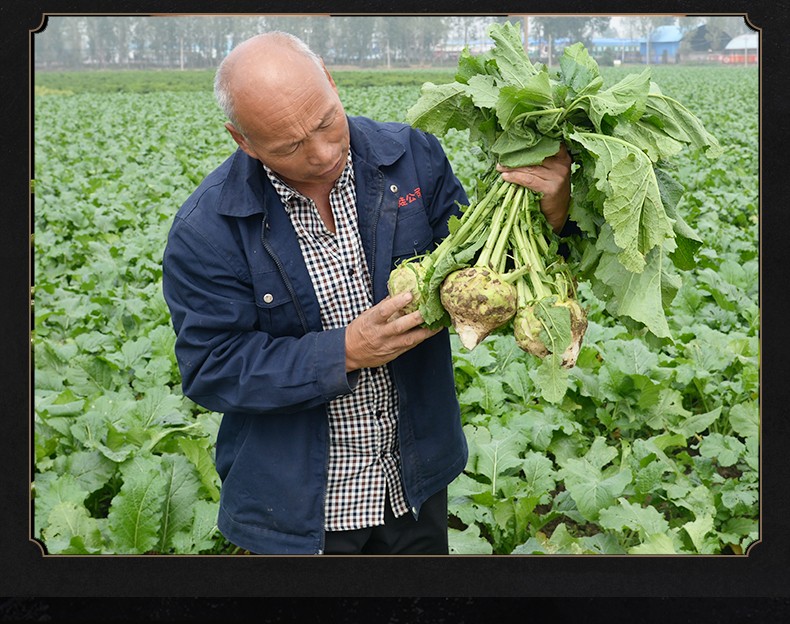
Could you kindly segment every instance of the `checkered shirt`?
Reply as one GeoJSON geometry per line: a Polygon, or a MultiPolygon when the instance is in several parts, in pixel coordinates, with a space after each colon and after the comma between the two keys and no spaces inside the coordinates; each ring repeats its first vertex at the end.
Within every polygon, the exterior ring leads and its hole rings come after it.
{"type": "MultiPolygon", "coordinates": [[[[408,511],[400,474],[400,457],[397,435],[397,393],[386,366],[361,369],[357,386],[352,393],[330,401],[327,407],[330,431],[328,485],[325,503],[325,530],[349,530],[383,524],[388,492],[395,516],[401,516],[408,511]]],[[[330,203],[335,221],[335,234],[326,228],[313,201],[305,197],[286,184],[268,167],[263,167],[285,206],[298,237],[300,247],[318,299],[324,330],[345,327],[362,312],[372,306],[372,284],[362,247],[357,221],[356,196],[352,158],[349,150],[346,166],[330,193],[330,203]]]]}

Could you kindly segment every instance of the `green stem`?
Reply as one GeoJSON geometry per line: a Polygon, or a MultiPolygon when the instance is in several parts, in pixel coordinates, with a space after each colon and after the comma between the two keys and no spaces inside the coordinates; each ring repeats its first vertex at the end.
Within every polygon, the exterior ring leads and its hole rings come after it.
{"type": "Polygon", "coordinates": [[[461,216],[461,225],[455,232],[444,239],[431,255],[434,263],[438,261],[447,251],[455,248],[463,244],[469,238],[469,234],[474,231],[482,218],[487,214],[489,204],[495,199],[499,198],[507,190],[503,179],[499,178],[493,185],[485,197],[473,206],[468,207],[466,212],[461,216]]]}
{"type": "Polygon", "coordinates": [[[533,299],[525,280],[521,279],[516,282],[517,298],[517,308],[521,309],[527,306],[529,302],[533,299]]]}
{"type": "Polygon", "coordinates": [[[521,228],[516,228],[514,232],[517,244],[522,254],[523,259],[530,267],[530,275],[535,295],[539,298],[543,298],[552,294],[549,290],[543,283],[541,276],[545,271],[542,263],[532,246],[531,241],[521,228]]]}
{"type": "Polygon", "coordinates": [[[549,109],[543,109],[534,111],[530,111],[519,115],[514,119],[520,119],[520,118],[537,116],[556,113],[557,112],[563,112],[567,109],[563,108],[553,108],[549,109]]]}
{"type": "Polygon", "coordinates": [[[509,272],[505,273],[500,272],[501,278],[504,281],[511,284],[517,280],[524,281],[519,279],[527,275],[528,275],[531,269],[530,265],[524,265],[519,268],[509,272]]]}
{"type": "Polygon", "coordinates": [[[503,200],[498,204],[493,214],[491,221],[491,227],[485,244],[481,252],[475,265],[495,268],[494,263],[498,264],[497,259],[491,255],[499,238],[499,234],[502,228],[502,224],[505,213],[509,206],[518,185],[508,183],[508,188],[503,200]]]}
{"type": "Polygon", "coordinates": [[[524,187],[518,186],[513,196],[512,204],[508,206],[508,217],[499,235],[491,257],[492,266],[501,273],[503,272],[506,259],[505,251],[510,240],[510,236],[515,222],[519,214],[519,209],[526,191],[524,187]]]}
{"type": "MultiPolygon", "coordinates": [[[[534,298],[525,279],[518,279],[516,283],[517,297],[517,307],[520,308],[527,307],[534,298]]],[[[524,261],[518,246],[515,246],[513,254],[517,272],[522,270],[525,274],[529,272],[530,268],[529,264],[524,261]]]]}
{"type": "Polygon", "coordinates": [[[559,296],[561,301],[564,301],[568,299],[568,285],[565,279],[564,274],[559,274],[555,276],[555,283],[557,287],[557,293],[559,296]]]}
{"type": "Polygon", "coordinates": [[[563,121],[567,116],[567,115],[575,110],[577,104],[584,99],[589,99],[589,93],[578,97],[574,100],[565,108],[563,113],[560,117],[560,121],[563,121]]]}

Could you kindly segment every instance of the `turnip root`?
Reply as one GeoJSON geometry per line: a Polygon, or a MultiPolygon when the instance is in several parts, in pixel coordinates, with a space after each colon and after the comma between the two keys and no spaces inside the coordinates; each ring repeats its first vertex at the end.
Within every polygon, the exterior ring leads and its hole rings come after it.
{"type": "Polygon", "coordinates": [[[539,336],[543,326],[541,322],[534,314],[534,309],[530,306],[526,306],[518,309],[514,321],[514,337],[516,342],[521,349],[531,354],[542,358],[547,356],[550,352],[539,336]]]}
{"type": "Polygon", "coordinates": [[[425,265],[418,261],[407,261],[398,265],[390,274],[388,281],[388,291],[391,296],[395,296],[403,292],[411,292],[413,300],[402,309],[403,314],[408,314],[418,310],[423,300],[422,286],[425,278],[425,265]]]}
{"type": "Polygon", "coordinates": [[[453,325],[464,347],[471,350],[493,331],[509,321],[514,316],[516,309],[516,289],[495,271],[481,266],[475,266],[451,273],[443,282],[440,293],[442,304],[449,314],[453,325]]]}
{"type": "MultiPolygon", "coordinates": [[[[540,318],[536,316],[534,307],[530,305],[518,307],[513,325],[515,340],[521,349],[533,355],[544,358],[553,352],[550,344],[546,344],[540,333],[550,334],[549,329],[540,318]]],[[[562,367],[571,369],[576,363],[587,326],[586,312],[575,299],[568,299],[552,305],[566,309],[569,315],[571,338],[570,344],[565,348],[562,354],[562,367]]]]}

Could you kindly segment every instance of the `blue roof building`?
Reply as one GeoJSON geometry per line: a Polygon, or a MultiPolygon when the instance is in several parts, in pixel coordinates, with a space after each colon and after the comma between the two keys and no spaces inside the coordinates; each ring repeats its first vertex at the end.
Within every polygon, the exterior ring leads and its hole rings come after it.
{"type": "Polygon", "coordinates": [[[643,58],[647,58],[649,53],[649,64],[670,63],[676,63],[679,59],[679,51],[682,34],[679,28],[673,25],[658,26],[651,34],[649,38],[649,47],[647,41],[641,43],[641,51],[643,58]]]}

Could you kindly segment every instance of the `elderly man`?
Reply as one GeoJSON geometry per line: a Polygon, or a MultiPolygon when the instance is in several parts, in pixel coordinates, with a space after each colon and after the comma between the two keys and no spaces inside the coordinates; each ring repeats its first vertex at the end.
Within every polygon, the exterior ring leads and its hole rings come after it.
{"type": "MultiPolygon", "coordinates": [[[[164,293],[177,335],[176,350],[185,395],[209,409],[224,413],[217,439],[216,464],[222,483],[218,528],[229,541],[254,553],[307,554],[447,554],[447,485],[463,470],[468,456],[455,393],[448,331],[423,329],[420,313],[401,314],[410,296],[387,297],[386,281],[396,259],[431,250],[447,233],[447,220],[467,198],[436,138],[404,125],[346,116],[335,83],[321,61],[299,40],[284,33],[265,33],[236,46],[218,69],[215,85],[217,99],[229,119],[226,127],[240,148],[205,179],[176,214],[164,255],[164,293]]],[[[544,193],[541,207],[556,230],[561,229],[568,212],[570,159],[565,150],[540,166],[502,172],[506,178],[544,193]]]]}

